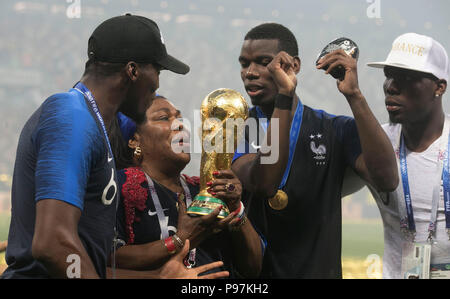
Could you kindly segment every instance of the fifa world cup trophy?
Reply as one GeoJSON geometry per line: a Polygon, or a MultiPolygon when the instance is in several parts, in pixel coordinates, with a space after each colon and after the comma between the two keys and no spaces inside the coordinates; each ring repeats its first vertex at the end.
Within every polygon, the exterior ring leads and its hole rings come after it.
{"type": "Polygon", "coordinates": [[[220,170],[225,170],[231,167],[232,160],[238,144],[244,135],[244,123],[248,116],[248,104],[239,92],[229,89],[222,88],[214,91],[207,95],[203,101],[201,106],[202,128],[202,150],[200,172],[200,192],[194,199],[187,211],[190,216],[201,215],[208,215],[216,208],[222,204],[223,207],[218,217],[225,218],[230,212],[228,208],[224,202],[208,193],[208,189],[207,182],[212,181],[214,172],[220,170]]]}

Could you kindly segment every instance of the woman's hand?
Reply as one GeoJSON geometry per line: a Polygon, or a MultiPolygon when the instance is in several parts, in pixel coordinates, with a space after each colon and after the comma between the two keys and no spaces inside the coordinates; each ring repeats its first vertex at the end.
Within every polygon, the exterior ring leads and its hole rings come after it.
{"type": "Polygon", "coordinates": [[[224,170],[220,171],[213,172],[215,179],[208,183],[209,188],[207,191],[214,196],[224,201],[229,208],[230,214],[225,218],[215,223],[213,231],[216,232],[232,227],[238,223],[240,219],[236,217],[238,209],[240,208],[242,192],[242,185],[240,181],[237,177],[232,170],[224,170]]]}
{"type": "Polygon", "coordinates": [[[224,201],[230,210],[230,215],[223,219],[217,218],[221,210],[221,207],[215,209],[211,214],[204,216],[199,216],[195,217],[189,216],[186,212],[186,205],[183,201],[179,200],[178,223],[177,234],[182,240],[189,239],[191,240],[191,248],[195,248],[210,235],[231,226],[235,225],[239,220],[234,212],[240,208],[240,204],[242,192],[242,184],[232,170],[223,170],[221,171],[217,171],[213,174],[215,179],[207,184],[209,187],[208,192],[214,196],[224,201]]]}
{"type": "Polygon", "coordinates": [[[191,244],[191,249],[197,247],[202,241],[213,233],[213,226],[217,223],[219,219],[217,217],[220,212],[222,207],[216,208],[213,212],[208,215],[202,216],[190,216],[186,213],[187,209],[186,205],[183,200],[178,200],[178,215],[177,236],[184,240],[189,239],[191,244]]]}
{"type": "Polygon", "coordinates": [[[206,183],[209,187],[207,191],[214,196],[224,201],[228,207],[231,212],[235,211],[240,208],[240,204],[242,193],[242,186],[240,181],[231,169],[213,172],[215,178],[213,181],[206,183]]]}

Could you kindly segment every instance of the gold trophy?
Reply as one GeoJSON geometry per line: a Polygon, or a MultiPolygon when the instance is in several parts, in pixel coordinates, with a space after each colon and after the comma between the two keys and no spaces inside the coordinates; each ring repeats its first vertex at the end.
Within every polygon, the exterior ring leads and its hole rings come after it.
{"type": "Polygon", "coordinates": [[[202,128],[202,150],[200,170],[200,191],[187,210],[187,213],[192,216],[199,215],[208,215],[221,204],[223,207],[218,217],[223,218],[227,217],[230,212],[225,203],[221,200],[208,193],[208,189],[207,182],[214,180],[214,171],[230,169],[233,157],[237,147],[238,143],[244,135],[244,127],[238,128],[245,123],[248,116],[248,105],[242,95],[236,91],[229,89],[222,88],[214,91],[207,95],[203,101],[201,106],[202,128]]]}

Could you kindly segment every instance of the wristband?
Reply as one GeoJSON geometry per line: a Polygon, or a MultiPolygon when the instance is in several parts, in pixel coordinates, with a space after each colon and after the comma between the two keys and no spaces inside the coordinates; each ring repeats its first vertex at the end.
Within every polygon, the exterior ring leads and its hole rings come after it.
{"type": "Polygon", "coordinates": [[[240,208],[239,206],[237,217],[240,219],[242,219],[244,215],[245,211],[245,208],[241,200],[240,204],[240,208]]]}
{"type": "Polygon", "coordinates": [[[175,233],[172,237],[177,243],[181,249],[182,248],[184,247],[184,243],[175,233]]]}
{"type": "Polygon", "coordinates": [[[279,109],[282,110],[290,110],[292,109],[293,97],[288,96],[281,94],[277,94],[275,97],[274,107],[279,109]]]}
{"type": "Polygon", "coordinates": [[[176,253],[176,248],[172,237],[169,237],[164,240],[164,244],[166,247],[170,255],[172,255],[176,253]]]}
{"type": "Polygon", "coordinates": [[[235,217],[239,219],[239,222],[235,223],[237,224],[231,225],[229,226],[229,230],[233,232],[238,231],[241,226],[244,225],[247,220],[247,218],[245,214],[245,208],[241,200],[239,208],[234,211],[234,212],[238,214],[235,217]]]}
{"type": "Polygon", "coordinates": [[[247,221],[247,215],[246,217],[245,213],[238,223],[233,226],[230,226],[229,229],[231,232],[235,232],[239,230],[247,221]]]}

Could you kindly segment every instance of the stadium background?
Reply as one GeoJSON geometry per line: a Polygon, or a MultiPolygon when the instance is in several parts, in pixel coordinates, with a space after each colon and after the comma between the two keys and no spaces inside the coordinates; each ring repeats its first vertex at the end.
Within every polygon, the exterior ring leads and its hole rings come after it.
{"type": "MultiPolygon", "coordinates": [[[[382,85],[384,78],[382,71],[366,67],[366,62],[384,60],[395,37],[406,32],[415,32],[432,36],[450,52],[450,22],[447,15],[450,10],[450,2],[446,0],[399,0],[395,1],[377,0],[149,0],[69,0],[23,1],[2,0],[0,4],[0,232],[0,241],[6,240],[9,226],[11,181],[18,138],[22,126],[34,110],[51,94],[69,89],[81,76],[87,56],[87,41],[94,28],[105,19],[128,12],[146,16],[156,21],[161,29],[169,52],[192,66],[188,77],[162,71],[159,93],[165,95],[179,107],[185,117],[193,121],[195,113],[204,97],[213,90],[222,87],[232,88],[245,95],[239,74],[238,57],[244,34],[251,28],[263,22],[278,22],[290,28],[298,39],[302,69],[298,77],[298,93],[305,104],[335,114],[352,115],[344,97],[337,91],[335,81],[314,68],[316,57],[326,43],[338,37],[347,36],[360,46],[359,79],[361,88],[377,118],[382,124],[388,120],[383,101],[382,85]]],[[[343,199],[343,265],[345,278],[380,278],[383,249],[383,233],[378,209],[366,188],[343,199]]],[[[198,174],[200,154],[193,154],[191,163],[185,172],[191,175],[198,174]]],[[[449,112],[448,94],[444,98],[444,111],[449,112]]],[[[0,272],[5,257],[0,253],[0,272]]]]}

